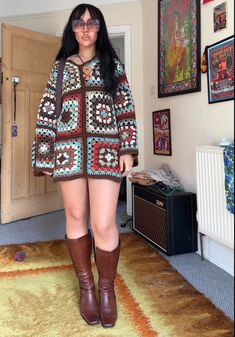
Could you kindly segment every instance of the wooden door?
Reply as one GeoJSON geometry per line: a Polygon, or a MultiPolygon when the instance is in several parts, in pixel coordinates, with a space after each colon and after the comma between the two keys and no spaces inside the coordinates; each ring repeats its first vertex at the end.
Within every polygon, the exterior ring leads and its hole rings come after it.
{"type": "Polygon", "coordinates": [[[2,90],[3,96],[2,117],[3,115],[2,126],[3,130],[2,149],[1,190],[1,222],[5,223],[16,220],[61,209],[62,207],[62,199],[57,184],[53,183],[50,177],[42,177],[34,178],[31,166],[31,151],[36,123],[36,117],[40,101],[47,82],[50,70],[60,44],[60,39],[56,37],[8,25],[2,23],[3,53],[2,65],[3,69],[3,85],[2,90]],[[18,130],[18,136],[12,137],[11,129],[13,124],[14,110],[13,112],[14,100],[13,84],[12,79],[15,76],[19,77],[20,81],[16,88],[16,122],[18,130]]]}

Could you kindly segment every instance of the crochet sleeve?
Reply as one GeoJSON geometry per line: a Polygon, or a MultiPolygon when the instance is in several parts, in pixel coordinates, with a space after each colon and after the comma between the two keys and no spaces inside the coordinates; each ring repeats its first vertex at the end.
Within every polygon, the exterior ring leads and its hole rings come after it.
{"type": "Polygon", "coordinates": [[[36,123],[35,135],[32,148],[32,160],[33,174],[36,176],[42,176],[44,175],[43,171],[53,173],[55,163],[54,152],[54,144],[56,136],[56,126],[55,103],[56,82],[57,78],[58,70],[58,66],[59,62],[57,60],[53,66],[43,95],[39,107],[36,123]]]}
{"type": "Polygon", "coordinates": [[[119,60],[116,63],[116,71],[115,75],[118,83],[114,99],[115,110],[117,119],[119,135],[121,143],[120,154],[131,154],[133,157],[133,166],[138,166],[138,152],[137,133],[137,129],[135,113],[135,107],[132,94],[130,88],[128,81],[126,76],[124,67],[119,60]]]}

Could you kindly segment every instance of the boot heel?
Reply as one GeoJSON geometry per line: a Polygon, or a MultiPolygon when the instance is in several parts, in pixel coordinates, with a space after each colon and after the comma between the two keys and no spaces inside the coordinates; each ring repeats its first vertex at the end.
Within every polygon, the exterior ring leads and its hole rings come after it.
{"type": "Polygon", "coordinates": [[[102,250],[96,247],[96,261],[99,277],[99,286],[100,308],[100,320],[103,327],[108,328],[112,327],[115,325],[117,318],[117,312],[116,297],[114,287],[114,282],[116,275],[117,268],[120,252],[120,242],[116,249],[110,252],[102,250]]]}
{"type": "Polygon", "coordinates": [[[99,308],[96,297],[95,291],[94,278],[91,267],[92,238],[90,232],[88,234],[80,238],[76,239],[68,239],[66,236],[66,243],[79,281],[80,289],[80,311],[81,315],[86,322],[90,325],[94,325],[99,323],[99,308]]]}

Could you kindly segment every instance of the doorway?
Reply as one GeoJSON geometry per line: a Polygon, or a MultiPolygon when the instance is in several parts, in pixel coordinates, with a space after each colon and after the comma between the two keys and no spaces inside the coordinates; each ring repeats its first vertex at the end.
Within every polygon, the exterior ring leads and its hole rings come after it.
{"type": "MultiPolygon", "coordinates": [[[[110,40],[113,47],[116,52],[117,55],[122,63],[125,64],[125,59],[124,40],[124,36],[115,36],[115,35],[110,37],[110,40]]],[[[125,200],[127,199],[126,192],[126,178],[125,176],[122,180],[121,187],[120,186],[119,200],[127,201],[125,200]]]]}
{"type": "MultiPolygon", "coordinates": [[[[131,83],[131,43],[130,34],[131,30],[129,25],[124,25],[122,26],[116,26],[108,27],[108,32],[110,40],[117,54],[121,61],[125,66],[126,73],[129,83],[131,83]]],[[[119,198],[123,198],[120,200],[126,200],[126,211],[128,215],[132,215],[132,205],[131,188],[131,184],[127,177],[122,182],[119,198]]]]}
{"type": "Polygon", "coordinates": [[[117,54],[117,55],[122,63],[125,64],[125,53],[124,40],[124,36],[114,36],[110,38],[111,43],[117,54]]]}

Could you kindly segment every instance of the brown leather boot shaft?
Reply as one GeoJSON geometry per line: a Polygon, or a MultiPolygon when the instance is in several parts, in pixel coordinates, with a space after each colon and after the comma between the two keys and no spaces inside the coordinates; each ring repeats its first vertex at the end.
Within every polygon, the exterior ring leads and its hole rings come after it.
{"type": "Polygon", "coordinates": [[[99,309],[95,293],[94,279],[91,266],[92,241],[90,231],[88,234],[80,238],[76,239],[70,239],[66,238],[66,241],[68,248],[77,276],[79,280],[80,290],[80,311],[82,316],[86,322],[90,325],[99,324],[99,309]]]}
{"type": "Polygon", "coordinates": [[[114,289],[114,282],[116,275],[117,268],[120,252],[120,242],[118,246],[115,250],[110,252],[101,250],[97,246],[96,251],[96,262],[99,275],[99,285],[100,307],[100,319],[103,327],[112,327],[115,325],[117,318],[117,312],[116,297],[114,289]]]}

